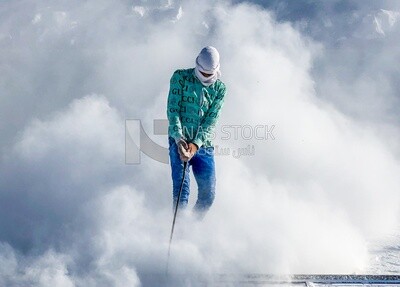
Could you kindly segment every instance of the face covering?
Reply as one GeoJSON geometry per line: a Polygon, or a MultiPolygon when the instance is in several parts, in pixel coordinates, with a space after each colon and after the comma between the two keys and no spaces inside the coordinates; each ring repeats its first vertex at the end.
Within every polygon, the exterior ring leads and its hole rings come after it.
{"type": "MultiPolygon", "coordinates": [[[[196,65],[195,70],[195,74],[196,76],[201,82],[204,86],[209,86],[213,84],[219,77],[220,79],[221,73],[219,70],[210,76],[208,77],[204,77],[200,72],[199,66],[198,68],[196,65]]],[[[204,71],[204,73],[211,73],[208,71],[204,71]]]]}
{"type": "Polygon", "coordinates": [[[208,47],[203,48],[200,53],[196,59],[195,76],[200,80],[203,85],[208,86],[212,85],[221,76],[219,60],[219,54],[216,48],[210,46],[206,46],[208,47]],[[213,74],[209,77],[206,77],[201,74],[202,72],[209,74],[213,74]]]}

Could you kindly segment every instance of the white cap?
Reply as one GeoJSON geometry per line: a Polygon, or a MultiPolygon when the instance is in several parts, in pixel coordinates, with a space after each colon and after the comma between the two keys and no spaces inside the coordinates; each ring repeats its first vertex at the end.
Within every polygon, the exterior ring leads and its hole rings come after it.
{"type": "Polygon", "coordinates": [[[219,62],[220,58],[219,53],[216,48],[215,48],[211,46],[208,46],[203,48],[196,59],[196,65],[198,66],[199,70],[205,73],[212,74],[213,74],[219,70],[220,64],[219,62]]]}
{"type": "Polygon", "coordinates": [[[199,54],[196,59],[195,76],[201,81],[203,85],[208,86],[214,83],[218,79],[219,79],[221,75],[220,68],[220,64],[219,62],[220,58],[217,49],[211,46],[208,46],[203,48],[199,54]],[[212,76],[206,77],[200,73],[202,72],[208,74],[212,76]]]}

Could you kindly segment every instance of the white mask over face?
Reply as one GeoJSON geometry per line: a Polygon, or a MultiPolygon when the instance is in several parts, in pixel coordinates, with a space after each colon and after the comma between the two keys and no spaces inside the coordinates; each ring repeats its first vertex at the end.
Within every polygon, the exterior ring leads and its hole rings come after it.
{"type": "Polygon", "coordinates": [[[196,59],[195,76],[201,81],[204,86],[209,86],[215,82],[221,76],[219,60],[219,54],[216,48],[210,46],[206,46],[208,47],[203,48],[200,53],[196,59]],[[208,74],[212,75],[208,77],[202,76],[201,72],[208,74]]]}
{"type": "MultiPolygon", "coordinates": [[[[196,65],[195,70],[195,74],[196,76],[201,82],[204,86],[209,86],[213,84],[221,75],[221,73],[219,70],[210,76],[208,77],[203,76],[200,71],[200,70],[196,65]]],[[[205,73],[209,73],[209,71],[207,72],[203,72],[205,73]]]]}

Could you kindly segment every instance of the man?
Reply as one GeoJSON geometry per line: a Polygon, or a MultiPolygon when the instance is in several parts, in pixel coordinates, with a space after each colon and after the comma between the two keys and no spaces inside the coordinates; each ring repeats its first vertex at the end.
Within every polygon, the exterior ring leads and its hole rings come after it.
{"type": "Polygon", "coordinates": [[[173,190],[173,204],[175,208],[182,179],[183,171],[183,161],[187,161],[187,168],[185,172],[185,178],[179,203],[179,209],[187,206],[190,190],[190,182],[189,169],[191,165],[198,187],[198,197],[194,209],[200,218],[204,216],[214,201],[216,184],[213,139],[215,126],[220,114],[226,92],[225,84],[219,79],[221,75],[220,69],[219,56],[217,49],[211,46],[203,48],[196,59],[196,68],[176,70],[171,77],[167,108],[167,114],[169,122],[169,153],[172,172],[173,190]]]}

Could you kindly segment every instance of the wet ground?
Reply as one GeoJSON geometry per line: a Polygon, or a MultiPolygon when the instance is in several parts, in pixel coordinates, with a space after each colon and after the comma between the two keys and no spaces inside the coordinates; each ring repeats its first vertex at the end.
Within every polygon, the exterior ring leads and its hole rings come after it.
{"type": "Polygon", "coordinates": [[[153,275],[146,278],[140,278],[144,286],[192,286],[227,287],[246,286],[265,286],[294,287],[303,286],[307,287],[336,286],[371,286],[375,287],[380,286],[400,286],[400,275],[281,275],[283,276],[260,274],[248,274],[244,275],[224,274],[219,274],[211,276],[193,275],[188,276],[182,275],[159,276],[153,275]]]}

